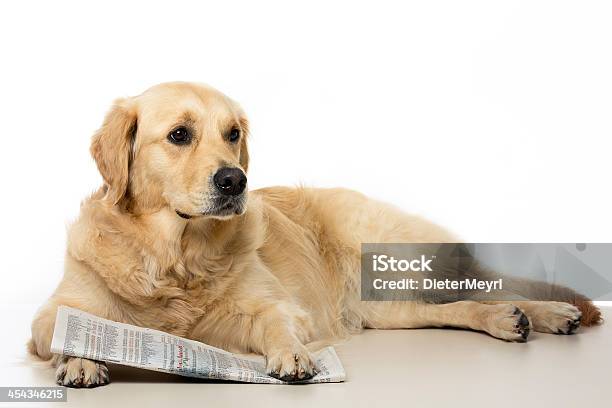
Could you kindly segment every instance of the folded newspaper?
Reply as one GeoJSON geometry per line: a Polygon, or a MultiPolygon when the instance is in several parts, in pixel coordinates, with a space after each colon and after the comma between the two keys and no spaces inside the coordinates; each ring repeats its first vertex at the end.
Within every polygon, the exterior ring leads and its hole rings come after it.
{"type": "MultiPolygon", "coordinates": [[[[60,306],[58,310],[51,347],[53,353],[62,354],[191,377],[255,383],[282,384],[286,383],[266,374],[263,357],[246,356],[235,354],[192,340],[179,337],[160,331],[107,320],[70,307],[60,306]]],[[[313,354],[318,374],[309,380],[301,381],[307,383],[344,382],[345,372],[333,347],[328,347],[313,354]]]]}

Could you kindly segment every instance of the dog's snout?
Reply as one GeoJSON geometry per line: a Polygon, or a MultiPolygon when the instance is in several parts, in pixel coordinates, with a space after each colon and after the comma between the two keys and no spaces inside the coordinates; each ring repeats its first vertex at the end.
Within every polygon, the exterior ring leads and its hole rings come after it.
{"type": "Polygon", "coordinates": [[[233,196],[241,194],[245,189],[247,182],[247,178],[243,171],[237,168],[223,167],[216,172],[213,178],[215,185],[220,193],[224,195],[229,195],[233,196]]]}

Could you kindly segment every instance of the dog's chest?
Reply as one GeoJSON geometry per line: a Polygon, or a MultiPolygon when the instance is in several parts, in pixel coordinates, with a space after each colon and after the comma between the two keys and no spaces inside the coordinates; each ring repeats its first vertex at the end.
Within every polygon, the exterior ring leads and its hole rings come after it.
{"type": "Polygon", "coordinates": [[[205,316],[207,308],[213,303],[223,297],[231,283],[231,258],[212,260],[204,256],[188,258],[182,258],[169,267],[163,268],[156,262],[150,260],[143,265],[143,272],[149,279],[149,290],[146,296],[136,302],[145,308],[148,315],[155,316],[155,319],[148,322],[149,326],[177,335],[184,336],[205,316]]]}

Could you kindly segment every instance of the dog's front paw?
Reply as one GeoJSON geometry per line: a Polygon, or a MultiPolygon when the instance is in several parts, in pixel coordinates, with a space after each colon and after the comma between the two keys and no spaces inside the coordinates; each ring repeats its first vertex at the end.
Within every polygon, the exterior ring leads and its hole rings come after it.
{"type": "Polygon", "coordinates": [[[108,384],[110,380],[108,369],[105,363],[86,359],[64,356],[59,363],[56,372],[56,383],[64,386],[76,388],[90,388],[108,384]]]}
{"type": "Polygon", "coordinates": [[[312,358],[305,346],[300,346],[294,349],[284,349],[273,352],[266,356],[267,365],[266,369],[268,374],[283,381],[290,382],[300,381],[309,379],[316,375],[317,371],[312,358]]]}

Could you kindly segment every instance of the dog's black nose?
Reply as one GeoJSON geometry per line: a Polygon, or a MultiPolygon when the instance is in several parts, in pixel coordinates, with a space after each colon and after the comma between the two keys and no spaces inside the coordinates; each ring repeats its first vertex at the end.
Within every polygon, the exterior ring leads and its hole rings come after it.
{"type": "Polygon", "coordinates": [[[237,168],[224,167],[218,170],[214,175],[213,180],[219,192],[224,195],[229,195],[233,196],[241,194],[245,189],[247,182],[246,176],[243,171],[237,168]]]}

